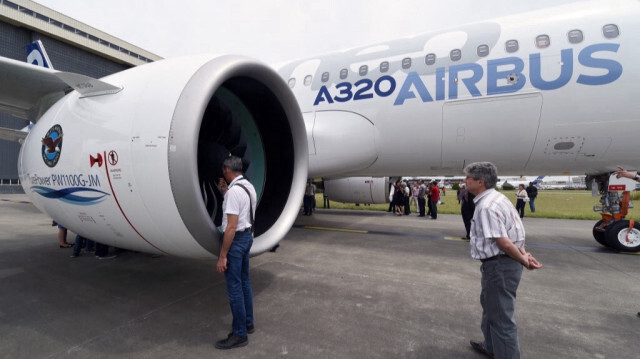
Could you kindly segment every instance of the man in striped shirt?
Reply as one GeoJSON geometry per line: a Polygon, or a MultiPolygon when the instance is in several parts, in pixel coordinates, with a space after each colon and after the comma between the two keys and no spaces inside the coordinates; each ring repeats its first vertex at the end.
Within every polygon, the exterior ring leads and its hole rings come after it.
{"type": "Polygon", "coordinates": [[[497,168],[490,162],[476,162],[465,167],[465,183],[468,192],[474,194],[475,209],[470,232],[471,257],[481,261],[482,282],[481,303],[483,309],[481,326],[484,336],[484,342],[470,342],[473,349],[492,358],[520,358],[520,354],[517,331],[514,315],[516,292],[521,278],[523,266],[530,270],[543,267],[533,256],[525,251],[525,231],[521,220],[511,201],[505,196],[494,189],[497,181],[497,168]]]}

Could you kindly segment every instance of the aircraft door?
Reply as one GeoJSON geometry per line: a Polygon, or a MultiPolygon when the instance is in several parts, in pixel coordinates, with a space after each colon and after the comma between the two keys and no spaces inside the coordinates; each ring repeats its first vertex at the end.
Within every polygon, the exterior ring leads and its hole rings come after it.
{"type": "Polygon", "coordinates": [[[520,170],[525,168],[533,149],[539,127],[542,104],[542,95],[538,93],[534,93],[471,99],[448,102],[443,106],[442,141],[442,168],[457,171],[461,171],[467,163],[479,161],[492,161],[500,170],[520,170]]]}

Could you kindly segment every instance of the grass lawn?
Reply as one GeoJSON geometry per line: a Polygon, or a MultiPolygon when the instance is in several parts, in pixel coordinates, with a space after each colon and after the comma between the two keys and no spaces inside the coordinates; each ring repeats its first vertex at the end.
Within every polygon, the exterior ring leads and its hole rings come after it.
{"type": "MultiPolygon", "coordinates": [[[[543,218],[582,219],[599,220],[601,217],[599,213],[593,211],[593,205],[599,205],[599,197],[593,198],[590,191],[556,190],[538,190],[538,196],[535,201],[536,213],[531,213],[527,202],[524,216],[543,218]]],[[[455,191],[449,190],[446,196],[442,196],[441,201],[445,203],[438,206],[438,213],[451,214],[460,214],[460,206],[457,201],[455,191]]],[[[331,201],[330,205],[332,209],[374,210],[387,211],[389,204],[359,205],[331,201]]],[[[640,213],[640,209],[635,208],[631,208],[626,218],[639,218],[640,213]]],[[[511,201],[515,204],[515,191],[503,191],[511,201]]],[[[317,194],[316,199],[317,207],[322,209],[323,199],[322,194],[317,194]]],[[[417,211],[412,207],[412,213],[417,211]]]]}

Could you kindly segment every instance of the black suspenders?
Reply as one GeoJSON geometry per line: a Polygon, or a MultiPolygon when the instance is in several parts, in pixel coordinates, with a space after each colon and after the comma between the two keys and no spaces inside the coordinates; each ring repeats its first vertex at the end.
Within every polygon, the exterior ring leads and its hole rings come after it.
{"type": "Polygon", "coordinates": [[[251,232],[253,235],[254,231],[254,219],[252,205],[252,199],[250,193],[246,187],[239,183],[235,183],[234,185],[237,185],[241,187],[247,194],[249,198],[250,206],[250,216],[251,232]]]}

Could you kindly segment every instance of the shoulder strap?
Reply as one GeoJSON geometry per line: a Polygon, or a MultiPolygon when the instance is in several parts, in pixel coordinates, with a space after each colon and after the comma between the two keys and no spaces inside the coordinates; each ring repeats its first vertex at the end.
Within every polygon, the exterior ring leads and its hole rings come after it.
{"type": "Polygon", "coordinates": [[[247,194],[249,198],[250,206],[250,217],[251,229],[252,235],[254,232],[254,219],[252,205],[252,199],[250,193],[247,188],[243,185],[239,183],[234,184],[237,185],[243,189],[247,194]]]}

